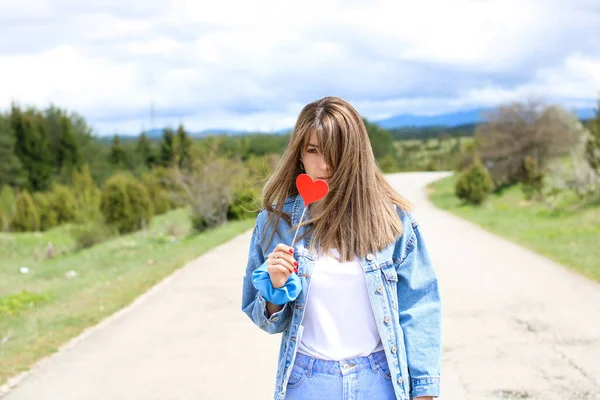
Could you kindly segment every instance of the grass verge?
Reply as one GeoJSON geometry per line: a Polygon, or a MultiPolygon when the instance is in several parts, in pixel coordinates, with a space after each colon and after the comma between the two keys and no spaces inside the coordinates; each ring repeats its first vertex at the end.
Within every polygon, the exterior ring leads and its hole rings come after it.
{"type": "Polygon", "coordinates": [[[60,346],[86,329],[129,304],[159,281],[195,258],[254,226],[254,219],[235,221],[198,235],[192,235],[187,209],[179,209],[154,218],[150,230],[115,238],[85,250],[75,251],[76,243],[69,233],[69,226],[62,226],[43,233],[0,234],[0,386],[11,377],[30,368],[36,361],[56,351],[60,346]],[[56,254],[53,258],[47,258],[44,251],[51,242],[56,254]]]}
{"type": "Polygon", "coordinates": [[[463,204],[454,194],[455,176],[451,176],[428,185],[428,196],[436,206],[472,222],[493,233],[517,243],[537,253],[579,272],[592,279],[600,282],[600,205],[585,205],[567,204],[553,211],[541,203],[524,201],[521,189],[517,186],[505,191],[502,195],[492,195],[483,206],[477,207],[463,204]]]}

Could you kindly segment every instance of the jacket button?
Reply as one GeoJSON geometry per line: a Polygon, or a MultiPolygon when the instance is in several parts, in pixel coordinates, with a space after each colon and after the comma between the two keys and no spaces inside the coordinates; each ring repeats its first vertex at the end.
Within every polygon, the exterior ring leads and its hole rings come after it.
{"type": "Polygon", "coordinates": [[[394,355],[395,354],[397,350],[396,346],[392,346],[391,351],[394,355]]]}
{"type": "Polygon", "coordinates": [[[397,381],[398,383],[402,383],[403,379],[402,377],[399,377],[397,381]]]}
{"type": "Polygon", "coordinates": [[[387,315],[384,319],[384,321],[387,325],[388,324],[391,322],[391,318],[388,316],[387,315]]]}
{"type": "Polygon", "coordinates": [[[372,254],[368,254],[366,257],[368,261],[372,261],[373,260],[373,256],[372,254]]]}
{"type": "Polygon", "coordinates": [[[378,293],[382,293],[383,289],[382,286],[378,286],[376,290],[378,293]]]}

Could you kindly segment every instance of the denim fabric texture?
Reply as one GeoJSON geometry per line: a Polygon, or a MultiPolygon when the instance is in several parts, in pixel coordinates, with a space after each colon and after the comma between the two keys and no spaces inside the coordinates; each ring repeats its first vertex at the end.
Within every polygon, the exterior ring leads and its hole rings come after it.
{"type": "MultiPolygon", "coordinates": [[[[437,277],[418,223],[410,213],[398,209],[398,215],[403,224],[404,232],[396,241],[385,248],[359,259],[365,274],[371,307],[383,345],[395,398],[404,400],[422,396],[440,396],[441,350],[441,303],[437,277]]],[[[264,237],[269,238],[271,232],[267,226],[267,210],[259,212],[252,235],[246,269],[243,279],[242,310],[258,327],[270,334],[282,333],[275,383],[274,400],[284,400],[290,386],[294,387],[298,373],[297,359],[302,361],[302,355],[298,355],[297,348],[302,337],[304,309],[310,290],[310,279],[316,256],[309,251],[310,234],[294,243],[294,256],[298,263],[298,277],[301,283],[301,290],[296,299],[283,305],[282,310],[267,317],[266,302],[263,296],[253,285],[251,273],[265,264],[267,255],[272,252],[278,243],[291,244],[295,231],[282,219],[279,223],[278,230],[268,248],[263,248],[260,241],[264,237]]],[[[290,215],[294,226],[298,224],[304,207],[302,196],[296,195],[286,199],[283,211],[290,215]]],[[[298,236],[302,235],[308,227],[301,227],[298,236]]],[[[294,396],[291,389],[289,399],[294,396]]]]}
{"type": "Polygon", "coordinates": [[[338,361],[328,361],[317,359],[297,352],[294,365],[287,384],[286,400],[314,400],[318,399],[329,400],[333,399],[348,400],[395,400],[396,398],[390,372],[384,350],[372,354],[367,357],[360,357],[338,361]]]}

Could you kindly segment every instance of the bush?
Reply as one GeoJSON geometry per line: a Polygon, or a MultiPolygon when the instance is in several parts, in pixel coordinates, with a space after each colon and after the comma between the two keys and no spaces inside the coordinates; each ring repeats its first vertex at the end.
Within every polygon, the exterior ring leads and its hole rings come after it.
{"type": "Polygon", "coordinates": [[[53,184],[52,190],[49,194],[49,201],[51,206],[56,214],[58,224],[74,221],[76,218],[78,209],[77,205],[77,201],[73,193],[69,187],[63,185],[53,184]]]}
{"type": "Polygon", "coordinates": [[[153,206],[154,215],[161,215],[176,207],[175,203],[169,196],[168,181],[169,183],[169,170],[161,167],[153,169],[152,173],[144,175],[142,181],[147,191],[153,206]]]}
{"type": "Polygon", "coordinates": [[[178,197],[178,204],[191,206],[191,221],[194,230],[198,232],[221,225],[227,221],[227,212],[233,200],[234,190],[243,177],[243,166],[239,160],[222,158],[213,154],[209,154],[192,168],[184,170],[175,170],[172,179],[172,185],[178,188],[172,194],[178,197]]]}
{"type": "Polygon", "coordinates": [[[88,221],[74,225],[71,229],[71,234],[76,242],[76,249],[79,250],[91,247],[97,244],[104,242],[117,234],[116,229],[108,227],[101,218],[95,221],[88,221]]]}
{"type": "Polygon", "coordinates": [[[13,217],[15,208],[15,195],[11,187],[5,184],[0,192],[0,231],[8,231],[10,227],[10,223],[13,217]]]}
{"type": "Polygon", "coordinates": [[[234,198],[227,212],[227,220],[239,220],[256,217],[258,209],[260,208],[260,193],[257,189],[250,187],[246,187],[240,189],[234,193],[234,198]]]}
{"type": "Polygon", "coordinates": [[[21,292],[9,295],[4,297],[0,297],[0,316],[13,316],[19,314],[24,310],[33,308],[40,305],[48,303],[52,299],[49,295],[32,292],[25,290],[21,290],[21,292]]]}
{"type": "Polygon", "coordinates": [[[12,230],[19,232],[36,231],[40,229],[40,217],[32,198],[27,190],[22,190],[17,197],[14,217],[11,223],[12,230]]]}
{"type": "Polygon", "coordinates": [[[385,173],[392,173],[398,171],[398,163],[397,161],[392,154],[387,154],[381,158],[378,162],[380,169],[385,173]]]}
{"type": "Polygon", "coordinates": [[[522,185],[521,187],[524,194],[526,200],[531,200],[536,193],[538,196],[542,196],[543,185],[544,179],[544,174],[540,172],[536,161],[533,157],[527,156],[524,161],[523,170],[523,174],[522,185]]]}
{"type": "Polygon", "coordinates": [[[54,227],[59,224],[58,220],[58,216],[55,210],[52,206],[50,199],[50,195],[47,193],[37,192],[33,194],[33,200],[36,207],[38,211],[40,218],[40,230],[45,231],[54,227]]]}
{"type": "Polygon", "coordinates": [[[80,172],[74,171],[72,178],[72,187],[77,205],[77,215],[76,219],[80,222],[97,220],[101,216],[100,211],[100,203],[101,191],[96,185],[90,173],[88,165],[86,163],[82,168],[80,172]]]}
{"type": "Polygon", "coordinates": [[[151,221],[153,212],[152,207],[148,193],[144,186],[129,175],[119,174],[108,179],[105,184],[102,193],[100,208],[107,225],[115,228],[120,233],[127,233],[135,231],[149,225],[151,221]]]}
{"type": "Polygon", "coordinates": [[[476,158],[472,166],[461,172],[455,184],[455,193],[457,197],[471,204],[480,205],[489,195],[493,189],[493,182],[489,173],[483,166],[478,158],[476,158]]]}

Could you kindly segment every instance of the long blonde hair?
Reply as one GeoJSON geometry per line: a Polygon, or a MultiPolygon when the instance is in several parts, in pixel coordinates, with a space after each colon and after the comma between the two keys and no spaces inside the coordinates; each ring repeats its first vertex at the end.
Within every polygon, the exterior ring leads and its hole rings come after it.
{"type": "MultiPolygon", "coordinates": [[[[321,215],[304,220],[300,225],[311,225],[306,233],[311,232],[310,248],[313,252],[317,247],[326,252],[332,249],[338,249],[341,261],[351,261],[356,256],[363,257],[390,244],[404,231],[394,205],[405,211],[412,210],[412,204],[397,192],[386,180],[376,162],[364,123],[358,112],[348,103],[341,98],[328,96],[307,104],[301,111],[288,143],[271,176],[263,189],[263,207],[269,211],[268,226],[276,228],[282,218],[291,226],[291,216],[282,212],[286,197],[298,194],[295,182],[298,175],[303,172],[300,167],[301,153],[313,132],[317,134],[319,146],[332,173],[327,196],[323,200],[321,215]]],[[[273,229],[268,244],[272,241],[276,229],[273,229]]]]}

